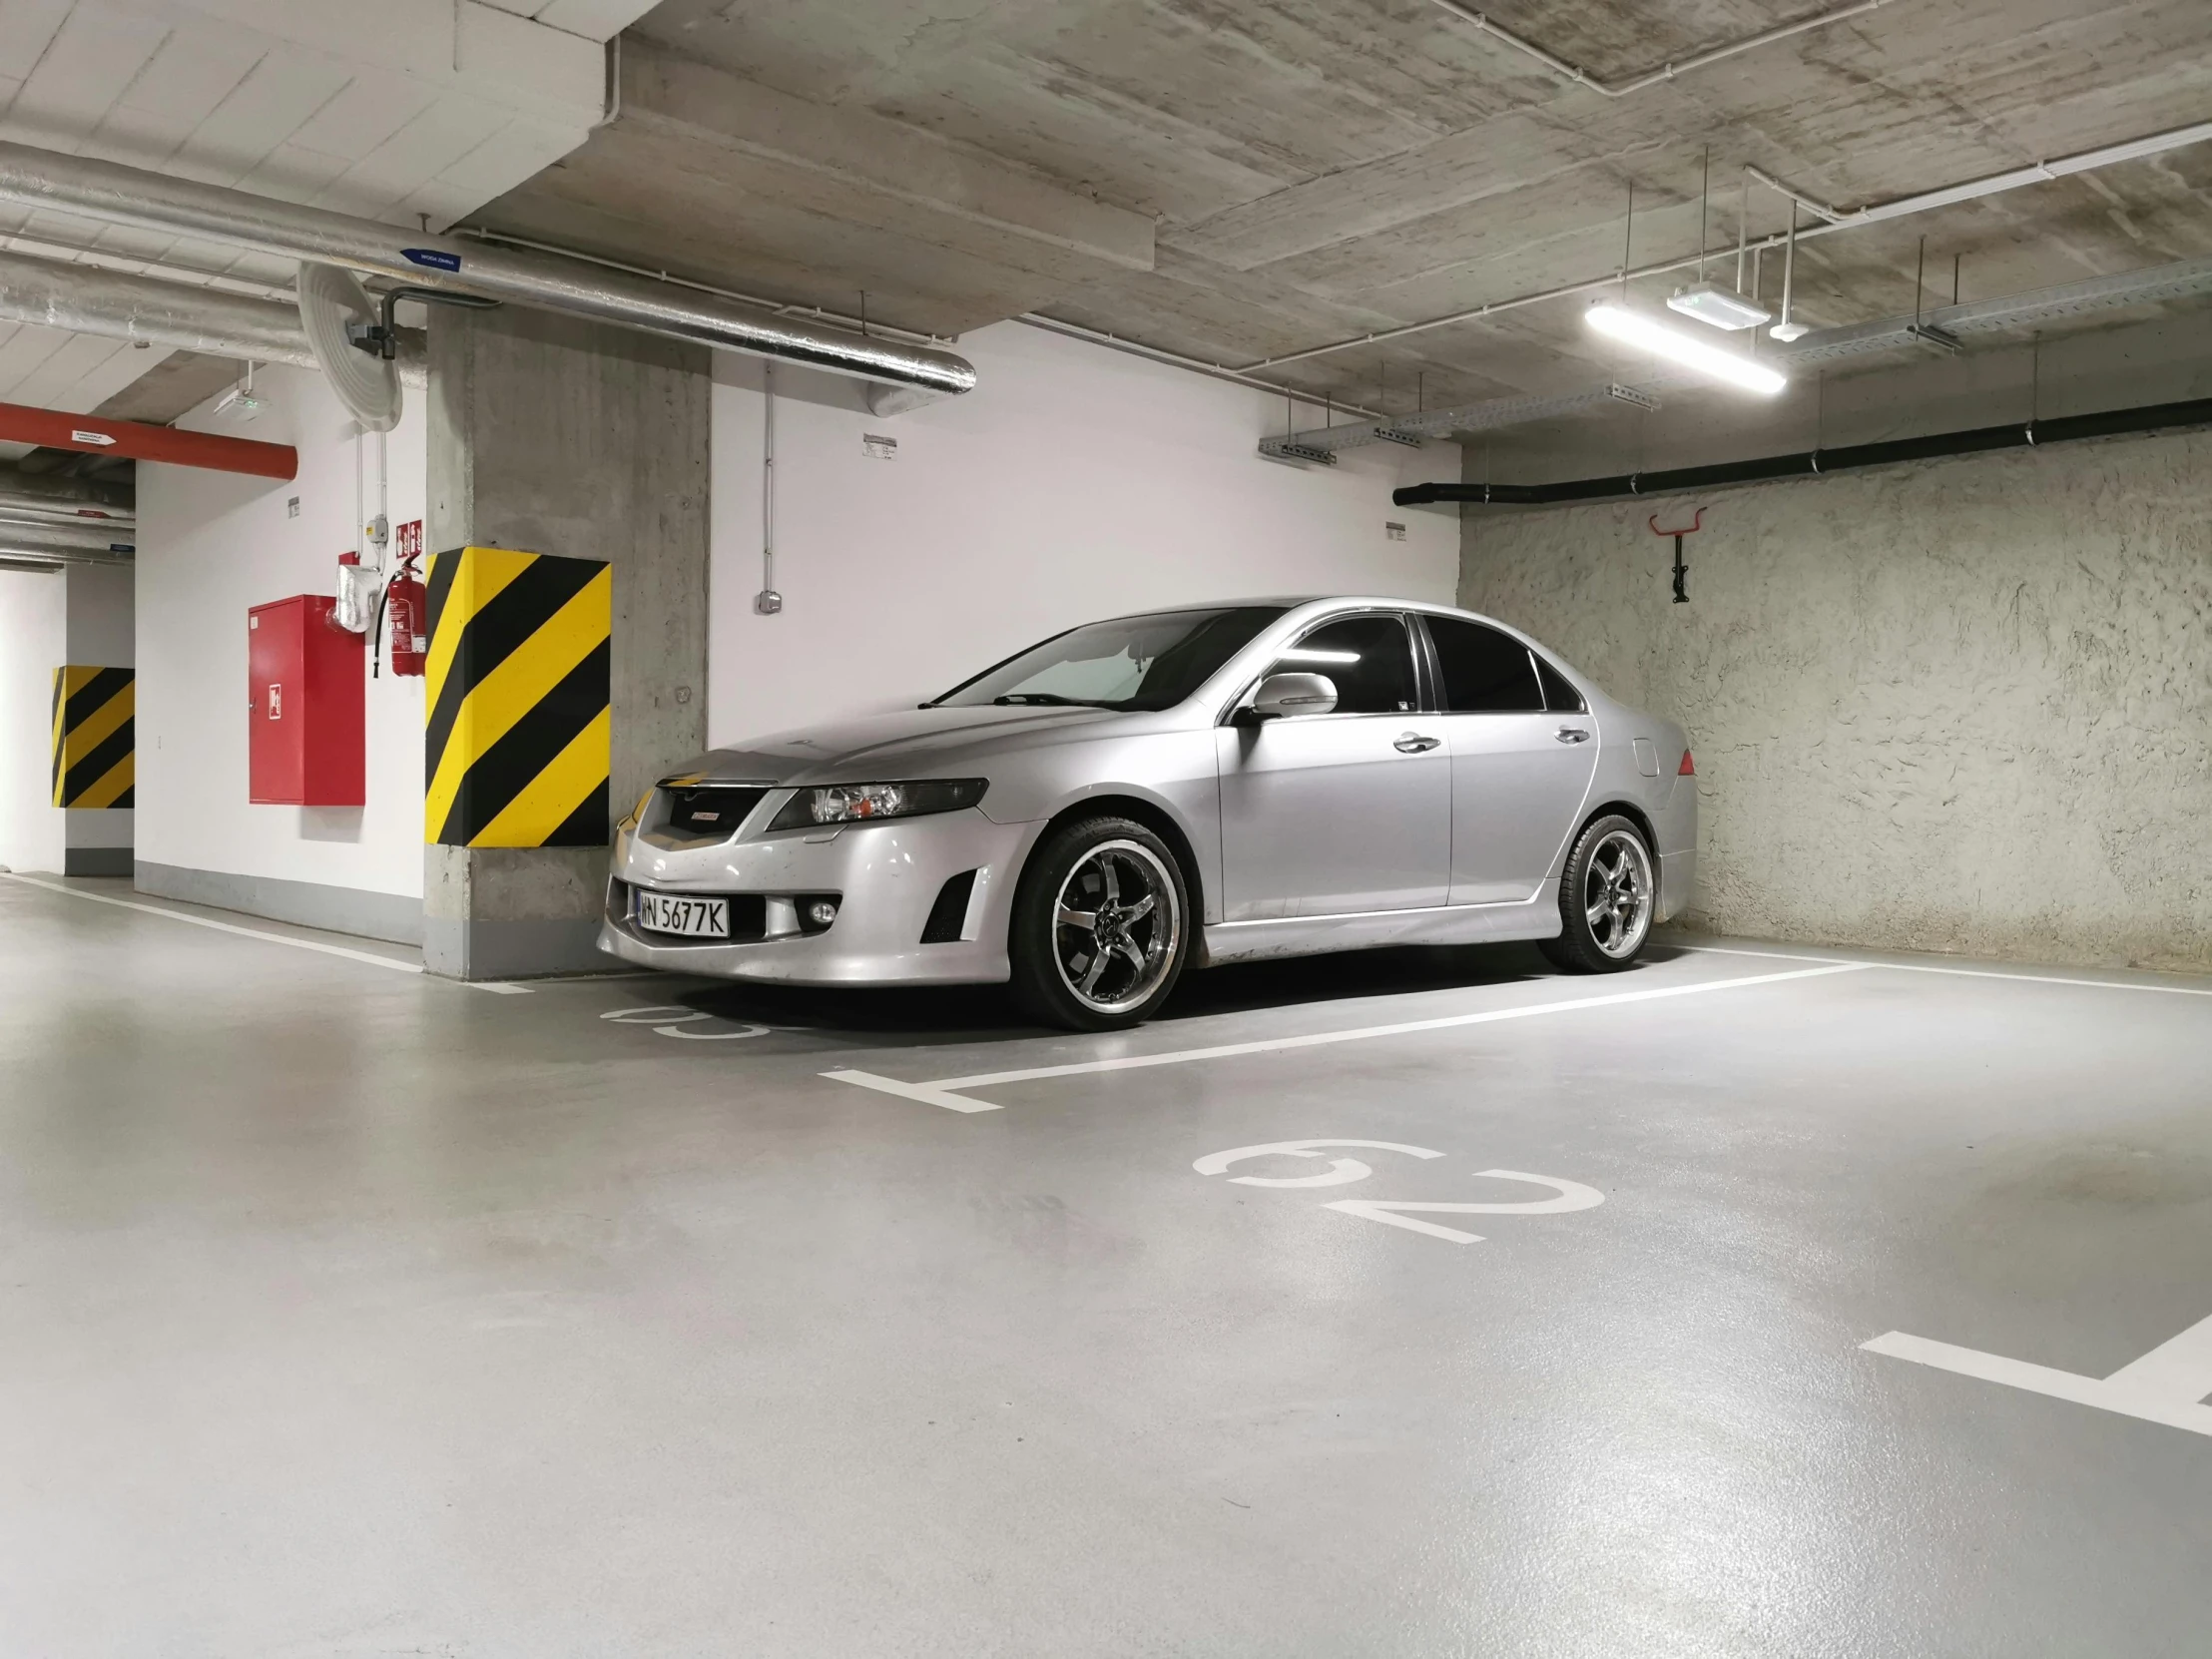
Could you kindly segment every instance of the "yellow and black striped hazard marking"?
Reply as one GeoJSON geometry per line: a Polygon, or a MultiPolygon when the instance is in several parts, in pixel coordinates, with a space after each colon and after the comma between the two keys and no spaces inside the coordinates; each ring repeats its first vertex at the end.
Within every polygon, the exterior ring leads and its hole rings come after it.
{"type": "Polygon", "coordinates": [[[54,670],[52,710],[52,801],[57,809],[133,808],[135,780],[135,677],[133,669],[67,666],[54,670]]]}
{"type": "Polygon", "coordinates": [[[426,841],[476,846],[605,845],[609,839],[611,570],[605,562],[474,546],[432,555],[428,573],[429,645],[426,666],[426,841]]]}

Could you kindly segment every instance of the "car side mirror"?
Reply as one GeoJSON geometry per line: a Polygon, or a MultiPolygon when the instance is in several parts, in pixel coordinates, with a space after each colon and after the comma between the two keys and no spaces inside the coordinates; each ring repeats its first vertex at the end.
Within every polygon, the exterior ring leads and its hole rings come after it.
{"type": "Polygon", "coordinates": [[[1279,673],[1269,675],[1258,685],[1249,708],[1249,718],[1256,721],[1303,715],[1323,715],[1334,711],[1338,701],[1338,692],[1334,682],[1325,676],[1305,673],[1279,673]]]}

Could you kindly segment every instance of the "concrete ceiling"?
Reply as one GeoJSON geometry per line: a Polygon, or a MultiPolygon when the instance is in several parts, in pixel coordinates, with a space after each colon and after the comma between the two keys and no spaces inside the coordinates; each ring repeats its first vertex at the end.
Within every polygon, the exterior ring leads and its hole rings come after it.
{"type": "MultiPolygon", "coordinates": [[[[1702,153],[1711,148],[1714,241],[1733,244],[1745,163],[1839,207],[1913,194],[2212,116],[2212,6],[2193,0],[1908,0],[1613,100],[1565,82],[1426,0],[665,0],[625,34],[624,114],[571,156],[478,217],[511,231],[786,299],[850,311],[865,287],[879,317],[942,332],[1028,308],[1196,356],[1237,364],[1612,272],[1622,263],[1623,207],[1634,185],[1636,264],[1698,250],[1702,153]]],[[[2212,252],[2212,144],[1825,239],[1800,251],[1799,308],[1816,325],[1910,311],[1922,237],[1934,294],[1993,295],[2212,252]]],[[[1442,403],[1585,386],[1625,368],[1586,337],[1570,300],[1320,358],[1277,371],[1312,392],[1393,408],[1442,403]]],[[[1490,16],[1601,77],[1617,78],[1807,13],[1799,0],[1496,0],[1490,16]]],[[[1753,198],[1755,229],[1780,229],[1785,206],[1768,193],[1753,198]]]]}

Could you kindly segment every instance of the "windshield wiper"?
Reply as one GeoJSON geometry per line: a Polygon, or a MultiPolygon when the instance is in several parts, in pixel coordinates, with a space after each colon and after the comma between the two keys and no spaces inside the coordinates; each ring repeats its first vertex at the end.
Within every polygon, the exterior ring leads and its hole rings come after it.
{"type": "Polygon", "coordinates": [[[1105,707],[1095,700],[1078,699],[1050,693],[1013,693],[996,696],[991,700],[995,706],[1060,706],[1105,707]]]}

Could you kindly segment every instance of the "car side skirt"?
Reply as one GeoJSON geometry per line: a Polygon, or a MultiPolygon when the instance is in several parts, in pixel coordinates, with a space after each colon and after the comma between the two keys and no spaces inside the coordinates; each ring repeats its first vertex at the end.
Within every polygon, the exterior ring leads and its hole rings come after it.
{"type": "Polygon", "coordinates": [[[1206,965],[1396,945],[1456,944],[1552,938],[1562,931],[1556,879],[1547,879],[1529,900],[1220,923],[1203,928],[1206,965]]]}

